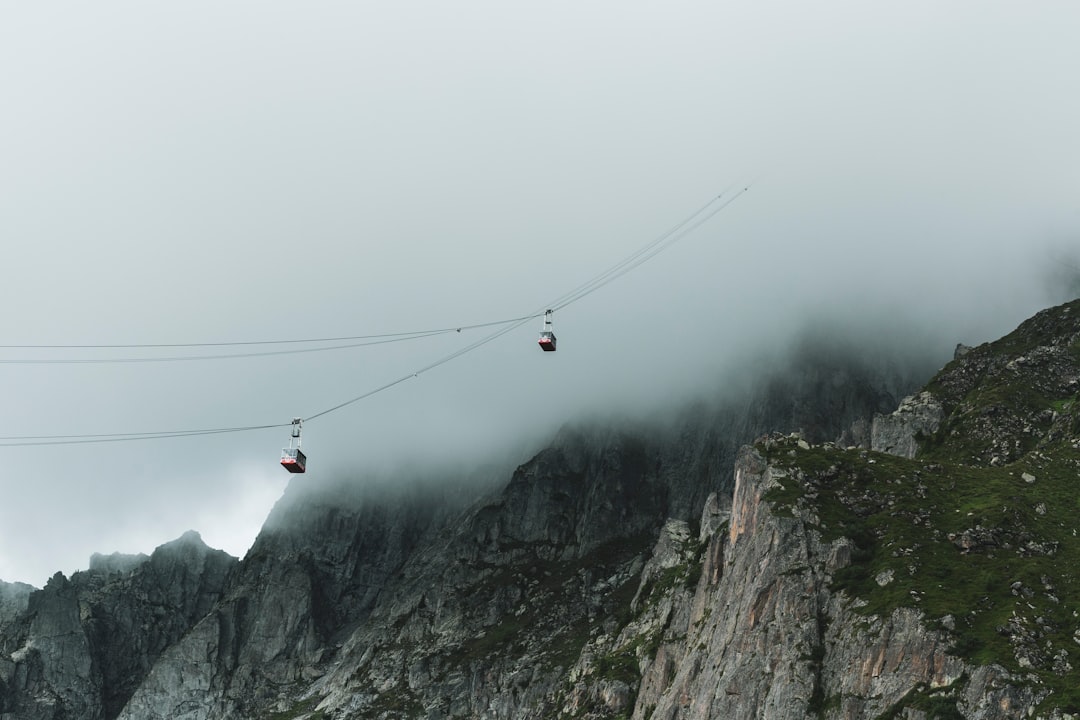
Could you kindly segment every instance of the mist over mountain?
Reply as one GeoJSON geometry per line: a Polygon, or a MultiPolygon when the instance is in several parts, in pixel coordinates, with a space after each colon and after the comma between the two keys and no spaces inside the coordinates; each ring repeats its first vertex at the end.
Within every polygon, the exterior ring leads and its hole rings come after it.
{"type": "Polygon", "coordinates": [[[403,3],[81,3],[60,0],[0,7],[0,230],[4,248],[0,376],[0,720],[447,720],[706,720],[749,717],[904,720],[1080,717],[1076,567],[1077,328],[1080,264],[1079,4],[1064,0],[1028,5],[980,0],[792,3],[403,3]],[[303,417],[307,474],[295,478],[277,464],[295,417],[303,417]],[[536,337],[545,308],[553,308],[558,352],[540,352],[536,337]]]}
{"type": "Polygon", "coordinates": [[[0,94],[15,111],[0,116],[0,223],[9,271],[0,289],[7,316],[0,358],[5,409],[0,435],[0,578],[42,586],[57,568],[71,575],[95,552],[145,553],[195,527],[208,544],[242,557],[288,481],[275,462],[294,416],[311,416],[405,376],[409,380],[306,425],[313,477],[395,476],[399,463],[472,465],[503,452],[512,466],[525,462],[567,422],[594,412],[647,417],[741,385],[747,356],[771,363],[808,327],[877,327],[884,336],[906,324],[941,365],[954,345],[1000,336],[1075,285],[1080,157],[1075,3],[1049,0],[1034,14],[1025,5],[968,1],[881,6],[843,0],[823,4],[689,3],[643,6],[550,4],[526,10],[486,0],[453,4],[226,4],[197,1],[173,7],[7,4],[0,18],[0,94]],[[537,350],[539,319],[427,373],[420,370],[484,337],[478,329],[386,344],[288,355],[160,361],[177,355],[228,354],[221,343],[361,336],[486,323],[531,314],[630,256],[716,196],[749,187],[736,201],[663,252],[555,315],[559,352],[537,350]],[[115,434],[262,426],[264,430],[148,441],[118,441],[115,434]]]}
{"type": "Polygon", "coordinates": [[[1066,717],[1079,709],[1070,646],[1073,579],[1058,571],[1076,544],[1057,496],[1075,486],[1080,392],[1080,300],[1043,311],[999,342],[956,348],[956,357],[935,375],[932,356],[897,331],[860,341],[850,327],[810,333],[770,363],[749,367],[714,395],[656,416],[571,422],[515,470],[498,459],[482,470],[424,463],[366,482],[296,478],[243,560],[209,548],[191,532],[146,556],[96,555],[87,571],[53,577],[42,590],[4,583],[0,589],[0,710],[13,720],[191,718],[561,718],[878,717],[884,712],[947,713],[966,718],[1066,717]]]}

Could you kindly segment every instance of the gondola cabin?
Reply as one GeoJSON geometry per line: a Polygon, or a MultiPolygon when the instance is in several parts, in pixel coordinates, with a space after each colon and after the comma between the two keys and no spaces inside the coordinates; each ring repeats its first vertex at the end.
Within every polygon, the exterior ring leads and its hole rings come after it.
{"type": "Polygon", "coordinates": [[[286,470],[292,473],[302,473],[306,472],[306,456],[300,449],[302,440],[301,436],[302,426],[302,418],[294,418],[291,423],[292,427],[291,435],[288,447],[283,448],[280,463],[286,470]]]}
{"type": "Polygon", "coordinates": [[[285,469],[292,473],[304,473],[306,470],[306,457],[302,451],[298,448],[283,448],[280,463],[285,469]]]}
{"type": "Polygon", "coordinates": [[[556,349],[556,338],[553,332],[552,317],[553,311],[549,309],[545,313],[543,327],[538,342],[542,350],[546,352],[554,352],[556,349]]]}

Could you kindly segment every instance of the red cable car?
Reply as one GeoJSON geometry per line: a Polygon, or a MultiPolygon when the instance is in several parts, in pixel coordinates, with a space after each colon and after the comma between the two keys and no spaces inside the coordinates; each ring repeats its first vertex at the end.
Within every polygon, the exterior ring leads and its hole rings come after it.
{"type": "Polygon", "coordinates": [[[542,350],[548,352],[552,352],[556,351],[556,338],[552,330],[552,317],[553,311],[549,309],[545,314],[545,318],[542,330],[538,342],[542,350]]]}
{"type": "Polygon", "coordinates": [[[289,446],[283,449],[280,464],[287,470],[292,473],[304,473],[306,470],[306,455],[300,450],[302,418],[294,418],[292,421],[292,431],[289,446]],[[295,439],[295,448],[293,446],[295,439]]]}

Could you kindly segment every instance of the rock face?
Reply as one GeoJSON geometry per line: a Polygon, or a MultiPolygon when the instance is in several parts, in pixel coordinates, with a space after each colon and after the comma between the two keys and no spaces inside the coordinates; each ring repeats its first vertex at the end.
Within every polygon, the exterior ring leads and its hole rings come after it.
{"type": "Polygon", "coordinates": [[[979,346],[946,366],[927,388],[943,407],[946,416],[936,441],[965,446],[968,461],[974,464],[1002,466],[1018,460],[1041,445],[1075,434],[1075,427],[1063,423],[1070,417],[1066,405],[1080,393],[1080,369],[1077,357],[1080,340],[1080,304],[1075,302],[1042,311],[1021,325],[1005,338],[979,346]]]}
{"type": "Polygon", "coordinates": [[[778,718],[875,718],[913,704],[919,692],[953,688],[963,677],[979,677],[963,696],[951,696],[953,705],[979,705],[979,712],[961,716],[987,718],[1020,718],[1033,701],[1033,692],[1010,685],[1009,675],[999,668],[973,668],[949,653],[950,637],[929,629],[920,612],[900,607],[884,618],[860,615],[855,599],[831,590],[834,574],[851,562],[846,541],[823,543],[813,516],[777,516],[764,499],[792,471],[769,464],[756,450],[746,448],[738,459],[730,527],[709,537],[703,571],[696,586],[674,595],[662,652],[646,665],[632,718],[703,720],[733,717],[778,718]],[[986,693],[996,694],[997,703],[986,703],[986,693]]]}
{"type": "Polygon", "coordinates": [[[567,687],[568,673],[588,677],[594,668],[573,669],[590,637],[614,631],[641,590],[639,578],[664,523],[696,524],[706,506],[714,529],[730,494],[733,458],[739,446],[774,426],[794,427],[816,439],[838,438],[856,417],[865,418],[895,402],[887,389],[903,385],[902,379],[874,384],[875,374],[856,365],[834,365],[835,359],[809,356],[747,390],[737,403],[692,409],[665,434],[569,427],[545,450],[513,473],[508,485],[463,507],[449,495],[403,497],[390,492],[375,496],[340,487],[282,504],[231,581],[220,603],[159,661],[120,714],[121,718],[247,718],[273,711],[289,718],[317,709],[335,716],[465,718],[551,717],[563,707],[630,707],[637,680],[619,679],[578,692],[567,687]]]}
{"type": "Polygon", "coordinates": [[[872,424],[870,448],[876,451],[888,453],[907,458],[914,458],[917,450],[917,439],[922,436],[929,436],[937,431],[944,414],[943,408],[930,392],[923,392],[904,398],[897,410],[888,415],[875,415],[872,424]]]}
{"type": "Polygon", "coordinates": [[[146,556],[95,556],[87,572],[55,577],[41,590],[0,584],[0,720],[171,720],[508,719],[931,718],[1059,718],[1080,712],[1079,681],[1071,654],[1080,632],[1071,613],[1080,594],[1070,570],[1080,558],[1070,513],[1080,452],[1080,302],[1039,315],[1006,339],[959,354],[922,392],[912,395],[904,373],[886,374],[813,352],[713,403],[691,408],[664,429],[571,427],[500,483],[445,477],[362,489],[359,483],[291,485],[243,562],[211,550],[191,534],[146,556]]]}
{"type": "Polygon", "coordinates": [[[24,583],[9,583],[0,581],[0,632],[17,618],[27,609],[29,597],[34,588],[24,583]]]}
{"type": "Polygon", "coordinates": [[[394,493],[361,495],[346,488],[326,488],[322,494],[300,500],[289,498],[277,508],[241,566],[233,574],[221,598],[181,640],[170,647],[118,716],[122,718],[189,718],[260,717],[267,707],[291,707],[313,679],[321,675],[349,629],[367,618],[376,600],[413,550],[435,525],[448,498],[431,496],[415,503],[394,493]]]}
{"type": "Polygon", "coordinates": [[[194,532],[175,541],[159,548],[149,557],[136,562],[130,560],[97,562],[94,569],[74,574],[70,580],[57,573],[42,590],[25,594],[25,609],[5,628],[0,640],[0,710],[5,718],[114,718],[166,648],[178,640],[214,606],[237,559],[208,548],[194,532]]]}

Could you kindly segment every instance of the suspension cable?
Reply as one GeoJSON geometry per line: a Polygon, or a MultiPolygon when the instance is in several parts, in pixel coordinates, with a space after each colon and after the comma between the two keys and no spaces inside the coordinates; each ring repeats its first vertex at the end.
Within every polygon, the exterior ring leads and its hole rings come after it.
{"type": "MultiPolygon", "coordinates": [[[[427,331],[335,339],[260,341],[233,343],[203,343],[156,345],[80,346],[0,346],[11,348],[15,347],[58,348],[93,347],[98,348],[198,347],[224,345],[276,344],[374,338],[386,339],[406,335],[425,336],[460,330],[496,326],[503,326],[480,339],[427,365],[376,388],[303,418],[304,423],[319,418],[387,390],[477,349],[545,314],[543,309],[532,314],[501,321],[427,331]]],[[[698,228],[749,190],[749,184],[725,200],[726,190],[659,236],[616,264],[548,304],[544,308],[560,309],[578,301],[607,285],[654,257],[698,228]]],[[[0,447],[99,443],[200,436],[289,427],[291,423],[270,424],[172,431],[69,435],[0,436],[0,447]]],[[[279,354],[340,348],[313,349],[250,354],[279,354]]]]}
{"type": "Polygon", "coordinates": [[[0,364],[110,364],[176,362],[250,358],[332,351],[402,342],[433,337],[452,333],[504,325],[524,320],[534,319],[535,315],[494,321],[427,330],[382,334],[296,340],[244,341],[240,342],[125,345],[0,345],[0,349],[104,349],[108,348],[141,349],[227,347],[313,343],[356,340],[360,342],[319,347],[219,354],[166,356],[86,358],[44,358],[16,359],[0,358],[0,364]]]}

